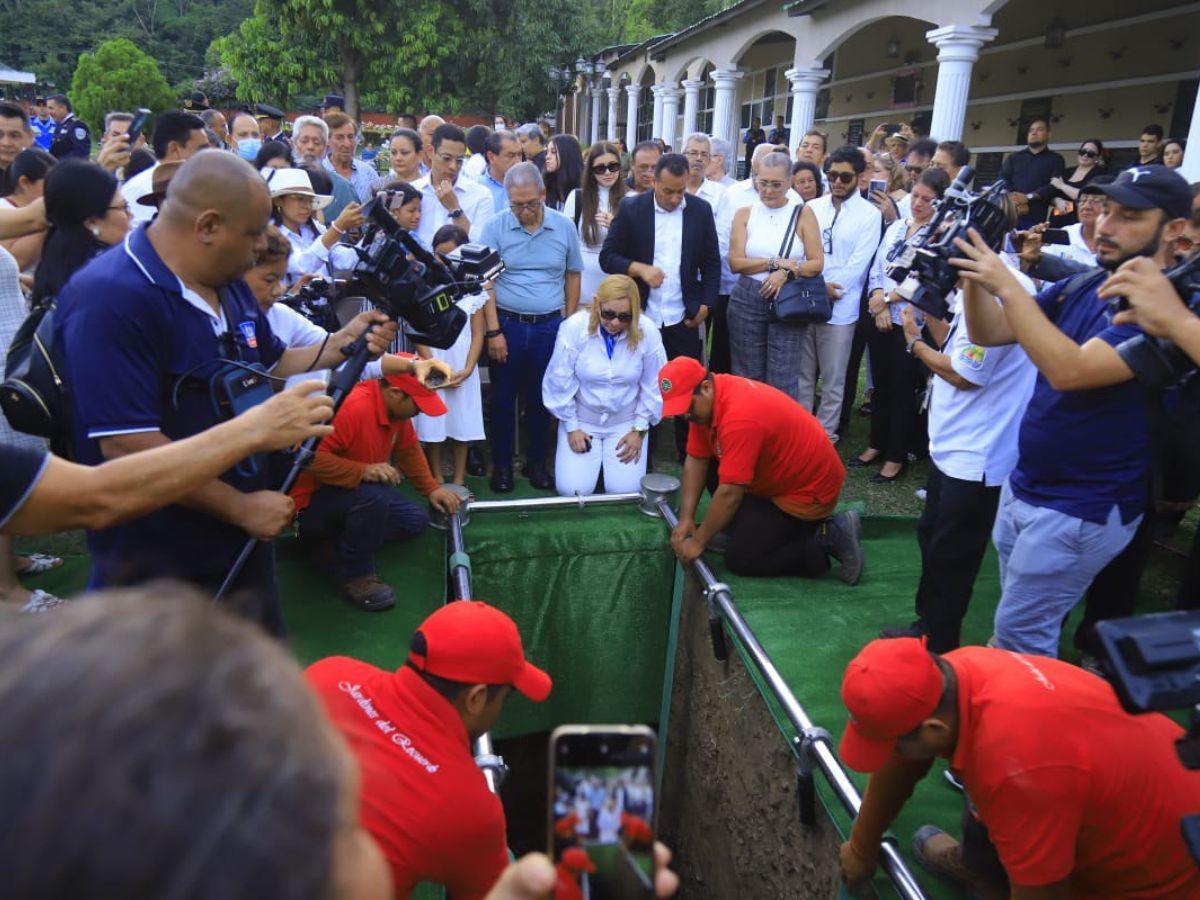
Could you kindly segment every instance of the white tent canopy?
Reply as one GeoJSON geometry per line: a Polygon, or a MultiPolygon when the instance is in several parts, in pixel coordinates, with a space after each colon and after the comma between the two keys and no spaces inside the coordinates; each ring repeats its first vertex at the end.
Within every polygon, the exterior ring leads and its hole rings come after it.
{"type": "Polygon", "coordinates": [[[0,63],[0,83],[19,84],[35,84],[37,79],[34,73],[19,71],[0,63]]]}

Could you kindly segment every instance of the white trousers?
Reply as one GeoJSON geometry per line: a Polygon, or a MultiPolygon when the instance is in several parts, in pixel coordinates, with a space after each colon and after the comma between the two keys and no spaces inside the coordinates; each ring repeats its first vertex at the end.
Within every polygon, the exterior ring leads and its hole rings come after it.
{"type": "Polygon", "coordinates": [[[603,469],[606,493],[631,493],[640,490],[640,481],[646,470],[649,441],[644,439],[640,459],[625,464],[617,458],[616,449],[622,437],[632,430],[632,422],[601,426],[581,424],[579,428],[591,436],[591,449],[584,453],[576,453],[570,448],[567,429],[560,420],[555,461],[555,478],[557,491],[561,496],[587,495],[595,492],[600,473],[603,469]]]}

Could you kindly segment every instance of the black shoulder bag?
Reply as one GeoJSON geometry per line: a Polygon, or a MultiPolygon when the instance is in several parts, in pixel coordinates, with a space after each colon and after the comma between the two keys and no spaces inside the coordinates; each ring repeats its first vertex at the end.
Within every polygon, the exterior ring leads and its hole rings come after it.
{"type": "MultiPolygon", "coordinates": [[[[801,324],[827,322],[832,314],[832,306],[823,275],[789,277],[769,304],[774,321],[801,324]]],[[[798,203],[793,212],[779,254],[781,259],[789,257],[794,241],[798,221],[804,207],[804,203],[798,203]]]]}
{"type": "Polygon", "coordinates": [[[72,440],[70,403],[60,360],[52,349],[55,303],[52,297],[34,308],[16,332],[6,354],[4,379],[0,386],[0,407],[11,426],[17,431],[50,439],[53,451],[67,457],[72,440]]]}

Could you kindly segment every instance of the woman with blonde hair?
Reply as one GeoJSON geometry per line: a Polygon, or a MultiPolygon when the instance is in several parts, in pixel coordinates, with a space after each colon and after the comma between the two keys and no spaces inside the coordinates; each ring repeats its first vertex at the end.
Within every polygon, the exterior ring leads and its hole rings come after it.
{"type": "Polygon", "coordinates": [[[635,492],[645,471],[648,448],[643,448],[646,432],[662,418],[662,403],[657,381],[658,372],[667,360],[660,333],[651,320],[639,312],[639,293],[635,282],[627,275],[610,275],[600,282],[591,308],[578,311],[559,327],[554,351],[543,382],[543,404],[559,421],[555,469],[557,491],[564,496],[594,493],[602,471],[606,493],[635,492]]]}

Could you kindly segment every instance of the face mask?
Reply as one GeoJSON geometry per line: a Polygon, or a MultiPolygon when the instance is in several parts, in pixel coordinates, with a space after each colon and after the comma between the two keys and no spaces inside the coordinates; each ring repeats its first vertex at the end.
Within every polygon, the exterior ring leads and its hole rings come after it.
{"type": "Polygon", "coordinates": [[[236,142],[237,150],[237,154],[242,158],[252,162],[255,160],[262,146],[262,140],[258,138],[247,138],[236,142]]]}

